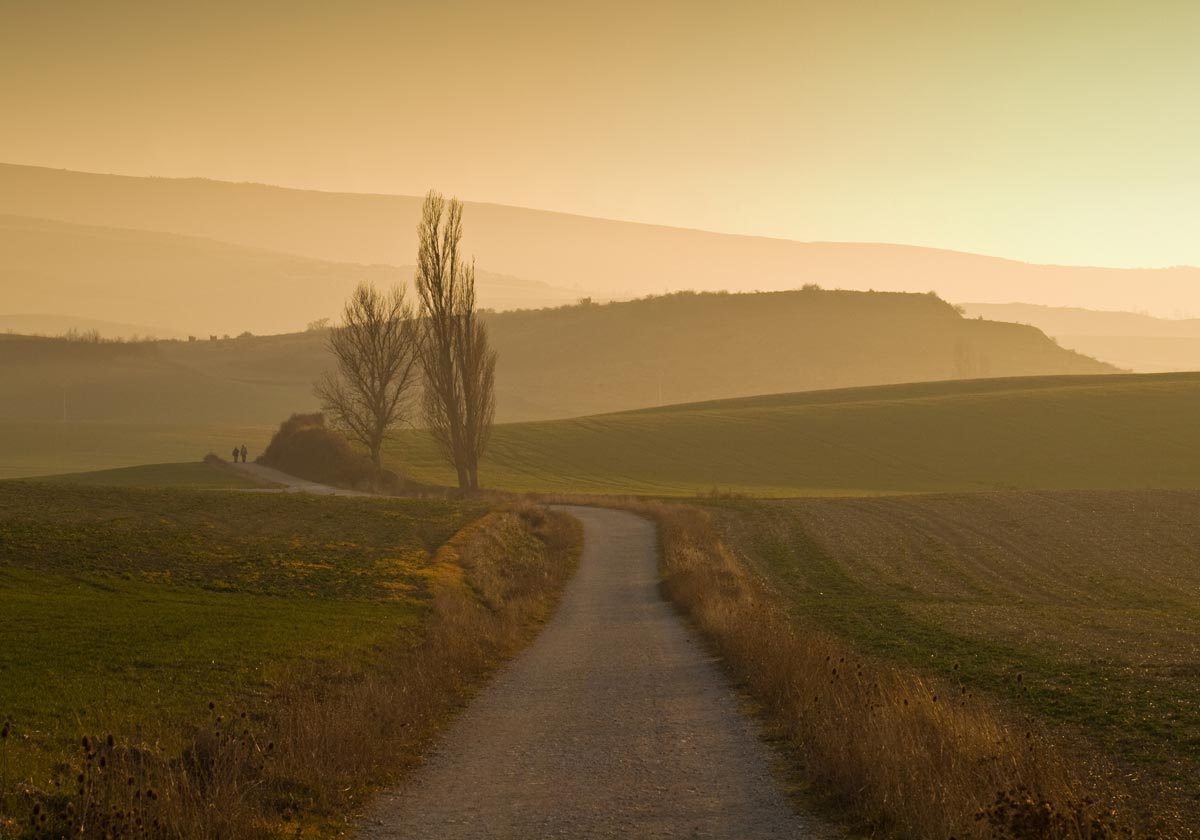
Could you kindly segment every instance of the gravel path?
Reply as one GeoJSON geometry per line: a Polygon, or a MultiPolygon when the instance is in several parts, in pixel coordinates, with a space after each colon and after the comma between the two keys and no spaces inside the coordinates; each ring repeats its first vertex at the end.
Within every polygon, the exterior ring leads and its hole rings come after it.
{"type": "Polygon", "coordinates": [[[585,547],[578,572],[569,584],[558,612],[537,638],[471,704],[446,733],[434,755],[402,789],[385,798],[368,814],[358,837],[368,840],[407,838],[810,838],[819,836],[816,822],[799,817],[779,790],[770,770],[771,755],[737,707],[737,701],[711,660],[658,592],[654,525],[629,513],[589,508],[567,508],[585,525],[585,547]]]}
{"type": "MultiPolygon", "coordinates": [[[[235,472],[253,480],[277,486],[275,492],[305,493],[317,495],[362,496],[372,495],[364,492],[334,487],[306,480],[257,463],[239,463],[227,465],[235,472]]],[[[264,492],[273,492],[269,489],[264,492]]]]}

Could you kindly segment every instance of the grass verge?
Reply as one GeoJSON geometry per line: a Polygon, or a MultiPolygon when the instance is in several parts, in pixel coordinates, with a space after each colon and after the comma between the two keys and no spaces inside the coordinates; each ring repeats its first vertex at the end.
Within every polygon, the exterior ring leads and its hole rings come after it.
{"type": "Polygon", "coordinates": [[[803,500],[786,502],[720,501],[722,531],[729,545],[772,579],[795,622],[835,633],[857,649],[990,696],[1060,732],[1077,732],[1112,760],[1135,786],[1139,801],[1160,813],[1178,812],[1180,824],[1200,825],[1195,780],[1200,774],[1200,672],[1196,669],[1200,616],[1194,596],[1200,582],[1194,547],[1200,539],[1199,494],[1179,491],[1093,491],[914,496],[896,498],[803,500]]]}
{"type": "Polygon", "coordinates": [[[1140,820],[1131,816],[1127,790],[1111,781],[1115,775],[1098,757],[1074,751],[1074,745],[1051,738],[1036,723],[950,679],[943,679],[869,655],[832,633],[798,625],[773,581],[729,548],[709,511],[681,505],[641,504],[640,509],[658,521],[666,594],[701,630],[762,709],[763,715],[802,766],[804,775],[831,797],[840,813],[861,821],[874,834],[908,837],[1011,838],[1074,840],[1138,836],[1140,820]]]}

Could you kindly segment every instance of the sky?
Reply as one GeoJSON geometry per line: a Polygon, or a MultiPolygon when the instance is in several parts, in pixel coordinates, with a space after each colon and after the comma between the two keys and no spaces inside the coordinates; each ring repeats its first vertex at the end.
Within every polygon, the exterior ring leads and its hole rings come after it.
{"type": "Polygon", "coordinates": [[[468,199],[620,219],[803,240],[874,241],[929,245],[1039,262],[1119,266],[1200,264],[1200,2],[972,2],[766,2],[461,2],[232,2],[0,0],[0,161],[121,174],[204,177],[329,190],[421,194],[431,187],[468,199]]]}

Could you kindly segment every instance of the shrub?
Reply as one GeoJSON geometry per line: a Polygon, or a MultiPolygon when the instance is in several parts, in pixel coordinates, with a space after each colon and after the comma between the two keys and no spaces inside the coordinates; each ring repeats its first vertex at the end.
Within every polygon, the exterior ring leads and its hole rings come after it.
{"type": "Polygon", "coordinates": [[[403,486],[403,480],[388,470],[377,470],[366,455],[356,451],[344,437],[326,426],[323,413],[294,414],[280,425],[265,451],[256,461],[307,480],[353,489],[398,492],[403,486]]]}

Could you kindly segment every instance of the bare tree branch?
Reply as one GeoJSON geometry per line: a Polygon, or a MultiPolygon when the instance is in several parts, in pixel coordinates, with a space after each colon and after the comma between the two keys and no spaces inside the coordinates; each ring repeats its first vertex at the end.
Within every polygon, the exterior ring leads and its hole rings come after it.
{"type": "Polygon", "coordinates": [[[459,249],[462,233],[462,203],[452,198],[449,202],[432,190],[426,197],[418,230],[419,246],[415,283],[419,297],[422,334],[420,360],[424,378],[424,418],[442,453],[455,467],[460,489],[478,489],[478,466],[486,448],[495,414],[494,379],[497,355],[490,347],[485,326],[479,319],[476,307],[474,263],[466,264],[460,259],[459,249]]]}
{"type": "Polygon", "coordinates": [[[419,355],[420,335],[411,305],[407,302],[404,287],[398,286],[384,293],[363,282],[354,290],[343,311],[342,324],[330,332],[328,346],[336,362],[336,369],[315,383],[314,392],[335,425],[369,450],[374,465],[379,468],[381,447],[394,427],[406,421],[411,410],[410,395],[415,382],[419,355]]]}

